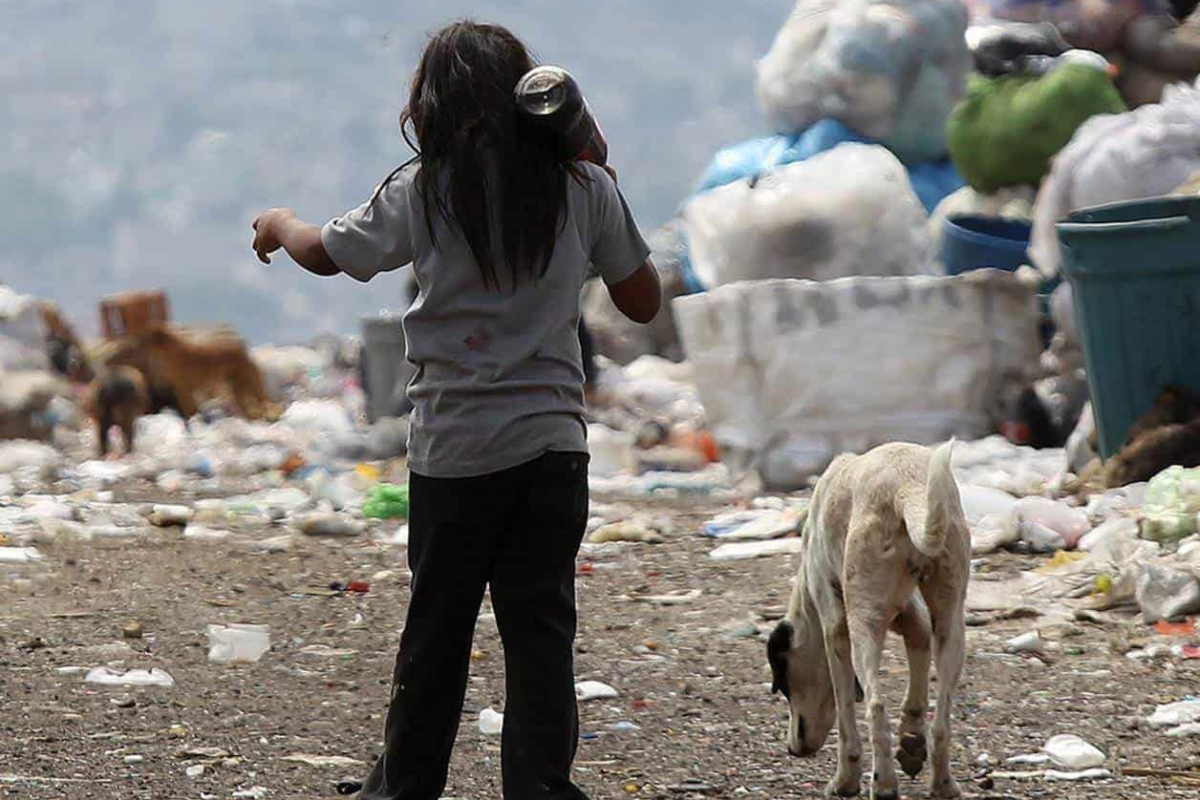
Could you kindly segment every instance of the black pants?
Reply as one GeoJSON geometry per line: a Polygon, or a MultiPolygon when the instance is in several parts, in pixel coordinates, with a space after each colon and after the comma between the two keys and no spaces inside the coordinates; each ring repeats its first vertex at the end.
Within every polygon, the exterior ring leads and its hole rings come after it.
{"type": "Polygon", "coordinates": [[[451,752],[462,714],[474,629],[485,589],[488,585],[505,652],[506,702],[502,744],[503,793],[506,800],[587,800],[571,781],[570,772],[579,736],[573,672],[573,642],[576,631],[574,579],[575,558],[585,530],[588,510],[587,455],[582,453],[549,453],[534,461],[499,473],[476,478],[446,480],[410,475],[409,561],[412,572],[411,597],[394,672],[391,702],[386,721],[385,749],[364,786],[362,800],[435,800],[445,788],[451,752]]]}

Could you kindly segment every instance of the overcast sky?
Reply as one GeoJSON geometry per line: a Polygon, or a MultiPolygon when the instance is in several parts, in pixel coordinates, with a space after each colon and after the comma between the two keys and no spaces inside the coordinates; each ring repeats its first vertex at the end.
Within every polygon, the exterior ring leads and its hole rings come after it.
{"type": "Polygon", "coordinates": [[[176,319],[233,323],[255,342],[296,340],[322,331],[354,332],[360,315],[394,305],[399,295],[396,278],[384,276],[368,285],[304,275],[286,259],[262,267],[249,251],[249,222],[257,209],[290,204],[303,216],[319,223],[366,199],[373,186],[406,156],[395,127],[405,88],[428,32],[460,15],[509,24],[545,61],[565,65],[579,77],[610,139],[612,157],[639,220],[647,231],[667,220],[717,147],[764,133],[753,92],[754,61],[765,53],[793,3],[789,0],[291,0],[3,0],[0,50],[0,283],[60,301],[85,333],[96,332],[98,297],[113,290],[167,288],[176,319]]]}

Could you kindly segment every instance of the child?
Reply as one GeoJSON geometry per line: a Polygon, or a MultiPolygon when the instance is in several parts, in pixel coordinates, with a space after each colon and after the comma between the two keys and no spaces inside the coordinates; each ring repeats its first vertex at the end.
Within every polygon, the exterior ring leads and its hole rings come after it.
{"type": "Polygon", "coordinates": [[[618,307],[636,322],[649,323],[658,312],[662,293],[645,243],[610,173],[594,165],[574,162],[557,141],[518,115],[513,88],[534,62],[520,41],[503,28],[460,21],[435,34],[421,59],[400,124],[406,140],[419,155],[390,176],[367,203],[320,228],[300,222],[288,209],[269,210],[256,219],[254,248],[262,261],[281,246],[304,268],[319,275],[347,274],[362,281],[412,262],[420,291],[404,320],[409,359],[417,369],[408,391],[413,404],[409,444],[411,596],[394,673],[384,750],[362,790],[367,799],[433,800],[442,793],[465,695],[473,633],[485,588],[489,587],[505,652],[507,698],[502,744],[503,790],[507,800],[577,800],[586,796],[570,781],[579,728],[573,688],[573,643],[576,627],[574,565],[588,515],[587,451],[578,320],[580,290],[592,264],[618,307]]]}

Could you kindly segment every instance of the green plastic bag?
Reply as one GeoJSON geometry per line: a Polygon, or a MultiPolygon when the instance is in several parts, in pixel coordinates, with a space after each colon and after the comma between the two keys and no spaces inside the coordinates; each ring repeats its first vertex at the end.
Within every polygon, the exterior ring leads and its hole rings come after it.
{"type": "Polygon", "coordinates": [[[976,76],[969,83],[967,96],[953,111],[947,123],[947,145],[952,161],[965,180],[978,192],[989,194],[1007,186],[1030,185],[1037,186],[1048,173],[1051,158],[1067,145],[1080,125],[1092,116],[1126,112],[1126,107],[1111,79],[1105,72],[1085,64],[1062,64],[1042,76],[1008,76],[992,79],[976,76]]]}
{"type": "Polygon", "coordinates": [[[399,486],[391,484],[382,483],[376,485],[370,489],[362,508],[364,516],[370,519],[388,519],[407,518],[409,511],[409,493],[407,485],[399,486]]]}
{"type": "Polygon", "coordinates": [[[1143,538],[1161,542],[1176,542],[1196,532],[1197,515],[1200,511],[1200,468],[1186,469],[1180,466],[1173,466],[1156,475],[1148,484],[1142,509],[1143,520],[1141,529],[1143,538]]]}

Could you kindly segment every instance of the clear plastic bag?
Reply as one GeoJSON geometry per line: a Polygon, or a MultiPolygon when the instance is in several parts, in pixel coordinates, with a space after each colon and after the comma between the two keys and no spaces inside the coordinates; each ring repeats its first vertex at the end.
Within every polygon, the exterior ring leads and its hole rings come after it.
{"type": "Polygon", "coordinates": [[[796,134],[825,118],[837,119],[860,133],[883,142],[906,162],[934,160],[945,155],[944,121],[965,91],[965,79],[971,63],[965,40],[968,12],[959,0],[800,0],[758,68],[758,95],[766,116],[778,132],[796,134]]]}
{"type": "Polygon", "coordinates": [[[684,210],[691,260],[698,278],[709,288],[736,281],[781,278],[832,279],[854,275],[885,276],[927,274],[932,272],[924,209],[915,194],[903,165],[884,148],[876,145],[842,144],[830,151],[767,173],[756,182],[738,181],[694,198],[684,210]]]}

